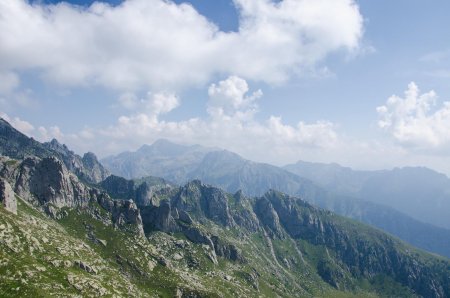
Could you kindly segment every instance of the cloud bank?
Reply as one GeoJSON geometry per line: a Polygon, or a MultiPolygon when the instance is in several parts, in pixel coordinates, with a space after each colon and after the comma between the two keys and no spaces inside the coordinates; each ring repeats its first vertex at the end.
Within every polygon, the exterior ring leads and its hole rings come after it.
{"type": "Polygon", "coordinates": [[[437,94],[433,91],[421,94],[417,85],[412,81],[408,86],[403,98],[395,95],[391,96],[384,105],[377,108],[379,116],[378,126],[390,134],[396,141],[402,145],[420,150],[424,149],[431,150],[441,150],[450,148],[450,102],[443,102],[441,107],[437,107],[437,94]]]}
{"type": "Polygon", "coordinates": [[[55,138],[79,152],[93,151],[102,156],[113,154],[126,150],[135,150],[143,144],[150,144],[160,138],[170,139],[174,141],[189,144],[197,143],[206,146],[225,148],[239,153],[247,157],[268,162],[287,162],[300,158],[304,151],[315,151],[325,149],[333,149],[339,142],[339,136],[333,123],[326,121],[318,121],[314,123],[305,123],[301,121],[296,125],[283,124],[282,117],[272,116],[264,121],[256,120],[255,115],[258,110],[258,99],[263,96],[261,89],[251,92],[246,80],[236,76],[231,76],[226,79],[210,85],[208,89],[209,99],[205,107],[207,114],[206,119],[194,118],[178,121],[164,121],[164,115],[181,105],[179,98],[173,94],[167,93],[148,94],[145,98],[139,99],[135,94],[127,93],[119,97],[118,104],[127,107],[128,114],[121,115],[115,123],[107,127],[95,128],[86,127],[81,131],[71,134],[63,133],[58,126],[36,128],[29,123],[18,118],[12,118],[5,114],[1,114],[6,120],[25,133],[41,141],[48,141],[55,138]]]}
{"type": "Polygon", "coordinates": [[[258,109],[257,100],[263,95],[261,90],[250,92],[247,82],[242,78],[235,76],[231,76],[215,84],[211,84],[208,90],[209,98],[206,108],[208,115],[207,119],[193,118],[181,121],[163,121],[160,116],[178,106],[178,101],[174,100],[172,95],[156,95],[152,97],[150,108],[146,112],[142,112],[149,107],[147,100],[139,100],[141,108],[137,107],[134,114],[121,116],[115,124],[107,128],[96,131],[97,138],[102,139],[106,143],[99,147],[111,150],[107,153],[114,153],[123,148],[123,144],[128,144],[129,148],[136,148],[145,143],[151,143],[159,138],[166,138],[185,143],[198,143],[203,145],[220,147],[246,154],[258,152],[267,154],[266,148],[271,148],[275,151],[287,148],[296,148],[298,155],[300,147],[317,148],[334,146],[338,138],[332,123],[324,121],[310,124],[300,122],[295,126],[283,124],[281,117],[273,116],[263,122],[257,121],[254,116],[258,109]]]}
{"type": "Polygon", "coordinates": [[[170,1],[156,0],[127,0],[115,7],[102,2],[96,2],[88,7],[75,6],[63,2],[51,5],[23,0],[2,0],[0,5],[0,74],[6,74],[9,81],[0,89],[8,89],[16,84],[15,74],[27,71],[33,71],[46,81],[67,86],[100,86],[125,91],[134,90],[173,90],[180,87],[206,83],[215,75],[235,74],[246,79],[275,83],[283,82],[293,75],[312,67],[330,53],[342,49],[353,50],[358,48],[363,28],[363,19],[354,0],[286,0],[282,1],[262,0],[234,0],[240,16],[238,32],[224,32],[188,4],[177,5],[170,1]]]}

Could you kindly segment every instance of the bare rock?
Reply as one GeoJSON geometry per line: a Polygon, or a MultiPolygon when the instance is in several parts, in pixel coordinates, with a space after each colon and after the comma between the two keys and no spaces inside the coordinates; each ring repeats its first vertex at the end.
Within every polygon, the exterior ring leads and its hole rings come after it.
{"type": "Polygon", "coordinates": [[[190,216],[186,211],[182,210],[181,210],[178,212],[179,216],[179,220],[180,220],[188,224],[192,224],[193,222],[193,221],[190,216]]]}
{"type": "Polygon", "coordinates": [[[14,192],[13,191],[10,185],[5,179],[1,178],[0,179],[0,202],[4,207],[7,210],[17,215],[17,203],[14,192]]]}
{"type": "Polygon", "coordinates": [[[81,269],[89,273],[96,274],[98,273],[96,269],[93,267],[87,264],[82,261],[81,261],[78,260],[73,263],[81,269]]]}

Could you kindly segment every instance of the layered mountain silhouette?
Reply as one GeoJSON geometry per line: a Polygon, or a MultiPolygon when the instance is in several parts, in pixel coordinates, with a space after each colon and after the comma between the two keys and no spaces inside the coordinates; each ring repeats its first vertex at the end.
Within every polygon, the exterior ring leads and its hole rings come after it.
{"type": "Polygon", "coordinates": [[[353,197],[360,198],[392,207],[422,221],[446,228],[450,228],[450,179],[445,175],[423,167],[414,167],[396,168],[392,170],[374,171],[357,171],[334,164],[324,164],[299,161],[295,164],[285,166],[284,168],[289,171],[312,181],[316,184],[331,192],[353,197]]]}
{"type": "MultiPolygon", "coordinates": [[[[151,145],[145,145],[135,152],[127,152],[101,160],[114,175],[130,178],[134,178],[148,175],[162,177],[175,184],[183,184],[194,179],[199,179],[204,182],[216,186],[233,193],[240,190],[246,195],[253,196],[259,196],[272,189],[293,195],[297,195],[318,206],[377,227],[394,235],[418,247],[443,255],[450,257],[450,230],[432,225],[407,214],[399,207],[391,206],[383,199],[376,200],[369,190],[363,193],[356,191],[370,172],[353,172],[349,169],[333,165],[329,167],[341,170],[334,173],[317,171],[308,175],[299,175],[289,166],[284,169],[267,164],[254,162],[245,159],[234,153],[224,150],[202,147],[198,145],[190,146],[176,144],[166,140],[160,140],[151,145]]],[[[407,179],[403,179],[404,192],[408,191],[407,179]]],[[[445,209],[436,214],[449,213],[449,209],[445,209]]],[[[420,184],[413,180],[414,186],[420,188],[420,184]]]]}
{"type": "Polygon", "coordinates": [[[252,297],[450,297],[450,260],[414,248],[379,230],[316,207],[298,197],[271,190],[257,196],[247,196],[241,191],[230,193],[196,179],[179,187],[162,178],[152,177],[131,180],[112,175],[98,183],[88,181],[85,168],[73,167],[69,168],[64,160],[67,147],[53,143],[52,148],[28,138],[12,128],[7,122],[1,122],[8,134],[2,137],[0,163],[0,273],[0,296],[73,296],[252,297]],[[19,141],[27,146],[12,146],[19,141]]]}

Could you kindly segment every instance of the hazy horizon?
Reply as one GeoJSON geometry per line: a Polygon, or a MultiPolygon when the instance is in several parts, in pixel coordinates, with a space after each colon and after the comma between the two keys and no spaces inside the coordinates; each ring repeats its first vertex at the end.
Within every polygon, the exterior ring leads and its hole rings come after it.
{"type": "Polygon", "coordinates": [[[311,1],[233,0],[204,1],[120,0],[95,2],[86,0],[56,1],[9,0],[0,2],[0,115],[22,132],[41,141],[57,139],[79,154],[91,151],[103,157],[138,148],[163,138],[179,143],[221,148],[237,153],[247,159],[279,166],[302,160],[312,162],[333,163],[359,170],[376,170],[410,166],[424,166],[450,176],[449,150],[450,146],[450,47],[444,39],[450,21],[445,13],[450,6],[447,1],[436,1],[431,5],[403,0],[397,2],[360,0],[311,1]]]}

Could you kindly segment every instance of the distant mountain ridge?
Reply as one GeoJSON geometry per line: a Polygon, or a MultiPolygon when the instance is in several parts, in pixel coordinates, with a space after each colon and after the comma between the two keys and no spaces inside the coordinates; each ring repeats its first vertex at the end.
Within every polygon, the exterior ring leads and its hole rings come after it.
{"type": "MultiPolygon", "coordinates": [[[[61,157],[70,157],[70,149],[53,141],[48,156],[38,156],[27,153],[38,152],[49,144],[26,145],[27,154],[22,158],[0,155],[0,273],[0,297],[78,296],[87,297],[367,297],[450,297],[450,260],[420,251],[379,230],[313,206],[303,199],[271,190],[260,196],[248,197],[239,192],[232,194],[196,179],[182,186],[174,186],[160,178],[150,177],[132,181],[112,175],[97,185],[81,179],[67,167],[61,157]]],[[[10,145],[24,136],[14,131],[12,142],[0,143],[3,152],[8,152],[10,145]]],[[[88,154],[85,158],[86,163],[95,162],[88,154]]],[[[252,169],[254,165],[249,161],[243,167],[252,169]]],[[[212,168],[231,158],[226,152],[226,158],[212,168]]],[[[231,169],[241,164],[237,158],[231,169]]]]}
{"type": "Polygon", "coordinates": [[[144,145],[135,152],[123,152],[116,156],[112,156],[102,159],[101,162],[108,167],[112,174],[129,179],[151,176],[162,177],[176,183],[185,182],[184,177],[191,171],[195,169],[196,164],[200,163],[206,153],[215,149],[202,147],[197,145],[189,146],[174,144],[166,140],[162,139],[151,145],[144,145]]]}
{"type": "Polygon", "coordinates": [[[331,192],[380,203],[394,208],[422,221],[449,229],[450,225],[450,179],[445,175],[423,167],[412,167],[396,168],[392,170],[372,171],[357,171],[334,164],[322,164],[299,161],[295,164],[288,165],[283,168],[309,180],[331,192]]]}
{"type": "MultiPolygon", "coordinates": [[[[260,196],[270,189],[274,189],[292,195],[297,195],[313,204],[345,216],[359,220],[384,230],[418,247],[443,255],[450,257],[450,230],[423,223],[390,207],[361,199],[316,185],[312,180],[299,176],[284,169],[271,165],[249,161],[232,152],[225,150],[217,150],[195,146],[178,145],[165,140],[161,140],[152,145],[145,145],[135,153],[131,152],[123,153],[117,156],[101,160],[115,175],[124,176],[128,173],[140,173],[144,176],[148,175],[161,177],[176,184],[181,185],[191,180],[198,179],[206,183],[220,187],[232,194],[241,189],[244,194],[251,196],[260,196]],[[138,172],[128,168],[136,165],[138,172]],[[127,168],[127,172],[121,172],[123,168],[127,168]]],[[[356,179],[364,176],[355,174],[356,179]]],[[[345,172],[349,169],[341,169],[345,172]]]]}

